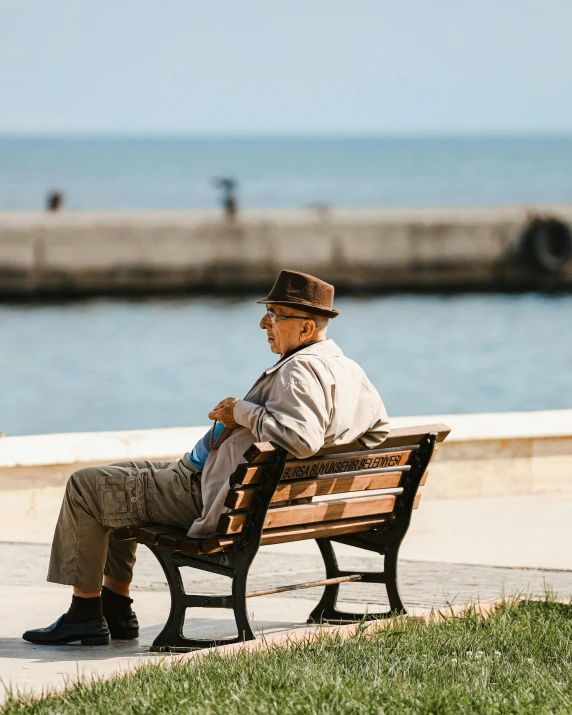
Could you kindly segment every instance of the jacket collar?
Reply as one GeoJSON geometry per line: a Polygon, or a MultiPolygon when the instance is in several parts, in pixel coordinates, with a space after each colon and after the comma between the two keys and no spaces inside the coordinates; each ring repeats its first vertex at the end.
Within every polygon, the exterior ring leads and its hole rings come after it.
{"type": "Polygon", "coordinates": [[[331,338],[313,344],[301,349],[286,357],[264,371],[264,375],[269,375],[282,367],[291,360],[300,357],[305,357],[311,355],[315,355],[321,357],[334,357],[343,355],[342,351],[331,338]]]}

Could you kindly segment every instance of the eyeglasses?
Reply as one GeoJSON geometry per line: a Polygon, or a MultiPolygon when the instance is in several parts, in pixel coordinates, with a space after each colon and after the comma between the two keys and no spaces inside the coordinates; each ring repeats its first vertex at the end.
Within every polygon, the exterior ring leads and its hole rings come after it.
{"type": "MultiPolygon", "coordinates": [[[[292,316],[288,315],[286,316],[282,316],[275,314],[272,310],[268,309],[266,314],[273,325],[277,320],[292,319],[298,319],[313,320],[305,316],[292,316]]],[[[316,321],[311,321],[314,322],[316,321]]]]}

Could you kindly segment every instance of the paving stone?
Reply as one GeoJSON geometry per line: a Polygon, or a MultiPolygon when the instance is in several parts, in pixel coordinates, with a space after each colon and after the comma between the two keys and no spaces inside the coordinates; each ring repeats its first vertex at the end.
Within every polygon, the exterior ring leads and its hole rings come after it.
{"type": "MultiPolygon", "coordinates": [[[[572,598],[572,571],[501,567],[401,560],[399,572],[400,590],[406,606],[417,608],[443,607],[450,603],[465,603],[471,600],[496,598],[502,595],[528,594],[541,597],[548,590],[554,591],[560,598],[572,598]]],[[[250,592],[279,586],[318,580],[324,577],[324,569],[319,553],[309,548],[307,554],[276,553],[262,548],[251,569],[248,587],[250,592]]],[[[46,545],[2,543],[0,547],[0,583],[10,583],[21,586],[44,586],[50,548],[46,545]]],[[[168,591],[167,584],[158,562],[145,547],[139,546],[132,592],[136,600],[138,591],[168,591]]],[[[182,569],[186,590],[212,595],[228,593],[229,581],[224,577],[189,569],[182,569]]],[[[375,604],[386,604],[384,585],[379,584],[341,584],[340,600],[375,604]]],[[[342,568],[361,570],[375,570],[382,567],[382,557],[359,556],[359,550],[350,555],[345,551],[339,561],[342,568]]],[[[312,588],[289,593],[289,597],[316,602],[321,590],[312,588]]]]}

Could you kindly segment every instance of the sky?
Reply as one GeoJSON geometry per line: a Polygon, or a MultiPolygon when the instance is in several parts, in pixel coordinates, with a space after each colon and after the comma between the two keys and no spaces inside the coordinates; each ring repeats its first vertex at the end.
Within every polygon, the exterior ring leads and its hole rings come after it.
{"type": "Polygon", "coordinates": [[[0,0],[0,134],[124,134],[147,135],[194,134],[381,134],[572,133],[572,2],[568,0],[394,0],[274,0],[0,0]]]}

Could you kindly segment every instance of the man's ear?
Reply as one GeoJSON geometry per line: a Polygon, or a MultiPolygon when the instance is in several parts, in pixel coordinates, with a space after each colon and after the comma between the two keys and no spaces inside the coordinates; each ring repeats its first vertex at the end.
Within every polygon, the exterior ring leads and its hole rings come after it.
{"type": "Polygon", "coordinates": [[[316,330],[316,326],[314,322],[315,321],[308,320],[304,322],[303,333],[304,336],[307,337],[311,336],[316,330]]]}

